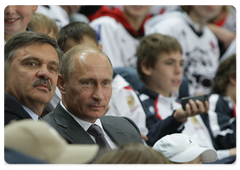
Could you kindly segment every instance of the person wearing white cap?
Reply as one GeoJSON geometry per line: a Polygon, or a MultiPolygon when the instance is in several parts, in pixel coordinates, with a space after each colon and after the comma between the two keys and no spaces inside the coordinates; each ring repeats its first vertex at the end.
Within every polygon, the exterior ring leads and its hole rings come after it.
{"type": "MultiPolygon", "coordinates": [[[[47,122],[43,121],[35,121],[31,119],[23,119],[25,120],[16,121],[12,122],[5,126],[4,131],[4,147],[22,153],[31,157],[47,163],[58,164],[81,164],[90,163],[97,157],[99,149],[98,145],[94,144],[69,144],[58,134],[56,130],[51,127],[47,122]]],[[[6,163],[8,160],[10,159],[5,159],[6,163]]]]}
{"type": "Polygon", "coordinates": [[[201,147],[193,140],[188,136],[184,134],[179,133],[175,133],[173,134],[164,136],[164,137],[159,140],[154,144],[153,149],[160,152],[172,162],[174,163],[187,164],[202,164],[202,162],[213,162],[217,160],[217,153],[214,149],[201,147]]]}

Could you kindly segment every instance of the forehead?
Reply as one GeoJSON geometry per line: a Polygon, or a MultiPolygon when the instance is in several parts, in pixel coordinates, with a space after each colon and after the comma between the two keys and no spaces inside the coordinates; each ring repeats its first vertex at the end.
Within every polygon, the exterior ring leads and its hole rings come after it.
{"type": "Polygon", "coordinates": [[[86,73],[83,74],[96,74],[94,75],[100,74],[104,75],[104,74],[108,76],[110,75],[112,78],[112,69],[110,64],[107,58],[104,54],[96,52],[91,52],[87,53],[82,53],[79,55],[75,56],[74,60],[75,60],[74,62],[77,69],[82,71],[86,73]]]}
{"type": "Polygon", "coordinates": [[[58,55],[54,47],[49,44],[33,44],[35,45],[30,45],[22,47],[16,50],[13,60],[16,58],[17,59],[21,60],[28,57],[35,57],[44,60],[54,61],[58,63],[59,63],[59,60],[58,55]]]}

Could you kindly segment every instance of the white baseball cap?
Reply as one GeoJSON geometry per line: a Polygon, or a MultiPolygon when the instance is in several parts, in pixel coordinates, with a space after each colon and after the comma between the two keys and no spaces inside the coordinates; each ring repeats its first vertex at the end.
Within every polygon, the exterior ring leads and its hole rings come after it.
{"type": "Polygon", "coordinates": [[[197,158],[197,157],[201,155],[202,162],[213,162],[217,160],[217,154],[215,150],[213,149],[201,147],[187,135],[179,133],[174,133],[176,134],[167,135],[162,138],[155,143],[153,147],[153,149],[161,153],[171,161],[177,163],[185,163],[190,162],[197,158]]]}
{"type": "Polygon", "coordinates": [[[99,149],[98,145],[94,144],[68,144],[64,138],[58,134],[59,133],[44,121],[35,121],[31,119],[25,119],[21,120],[12,122],[4,127],[4,144],[5,148],[13,149],[20,152],[43,161],[47,163],[60,164],[77,164],[88,163],[94,159],[97,154],[99,149]]]}

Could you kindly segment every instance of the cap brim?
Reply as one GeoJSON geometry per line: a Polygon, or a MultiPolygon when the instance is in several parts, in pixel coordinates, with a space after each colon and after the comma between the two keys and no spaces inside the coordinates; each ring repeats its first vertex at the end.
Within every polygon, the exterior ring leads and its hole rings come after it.
{"type": "Polygon", "coordinates": [[[217,154],[215,150],[207,148],[203,148],[198,146],[193,146],[175,156],[169,159],[170,161],[178,163],[185,163],[190,162],[197,158],[200,154],[201,156],[202,162],[213,162],[217,160],[217,154]]]}
{"type": "Polygon", "coordinates": [[[60,164],[83,164],[91,162],[94,159],[98,152],[99,148],[99,146],[95,144],[70,144],[65,148],[67,149],[63,150],[62,154],[55,158],[55,160],[53,160],[49,163],[60,164]]]}

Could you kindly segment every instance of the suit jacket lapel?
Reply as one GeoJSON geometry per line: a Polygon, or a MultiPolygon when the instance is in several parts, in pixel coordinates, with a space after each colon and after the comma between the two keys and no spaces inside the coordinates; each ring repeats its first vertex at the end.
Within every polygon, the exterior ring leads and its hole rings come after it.
{"type": "Polygon", "coordinates": [[[62,107],[60,103],[59,103],[53,113],[57,124],[65,129],[62,131],[69,137],[67,140],[72,143],[87,144],[94,144],[94,142],[90,136],[88,134],[74,119],[70,114],[66,112],[66,110],[62,107]]]}

